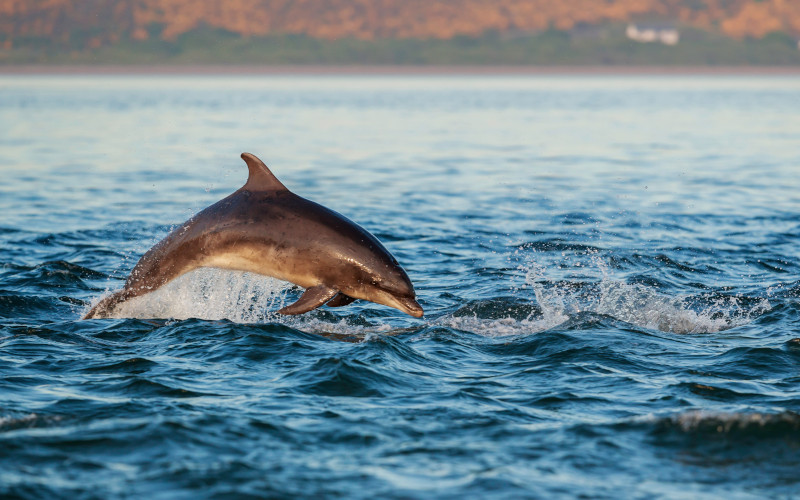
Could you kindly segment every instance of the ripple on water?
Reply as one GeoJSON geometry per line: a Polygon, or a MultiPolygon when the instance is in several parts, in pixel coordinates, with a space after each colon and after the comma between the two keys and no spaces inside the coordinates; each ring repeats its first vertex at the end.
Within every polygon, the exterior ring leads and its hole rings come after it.
{"type": "Polygon", "coordinates": [[[798,492],[798,415],[800,404],[800,287],[796,131],[800,102],[796,78],[756,77],[380,77],[314,77],[7,78],[0,82],[0,123],[16,124],[4,132],[0,241],[0,498],[577,498],[635,498],[793,498],[798,492]],[[237,145],[262,144],[289,187],[355,219],[379,237],[404,265],[427,312],[422,321],[365,301],[290,318],[274,314],[301,292],[289,284],[244,273],[200,270],[120,307],[116,318],[79,321],[92,303],[121,286],[138,259],[174,226],[240,186],[246,174],[237,145]],[[76,115],[95,127],[73,127],[76,115]]]}

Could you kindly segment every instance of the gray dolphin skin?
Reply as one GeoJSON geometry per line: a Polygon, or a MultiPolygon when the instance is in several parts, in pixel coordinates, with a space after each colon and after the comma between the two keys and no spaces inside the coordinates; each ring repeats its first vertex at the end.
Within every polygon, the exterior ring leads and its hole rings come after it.
{"type": "Polygon", "coordinates": [[[197,268],[208,267],[257,273],[293,283],[307,289],[296,302],[279,310],[280,314],[293,315],[305,313],[326,304],[332,307],[344,306],[356,300],[361,299],[395,308],[414,317],[422,317],[423,310],[416,300],[415,292],[409,277],[397,261],[374,236],[344,216],[289,191],[256,156],[243,152],[242,157],[249,169],[249,176],[245,185],[231,195],[199,212],[153,247],[139,260],[121,290],[103,299],[85,315],[83,319],[102,318],[112,315],[116,306],[126,300],[152,292],[180,276],[197,268]]]}

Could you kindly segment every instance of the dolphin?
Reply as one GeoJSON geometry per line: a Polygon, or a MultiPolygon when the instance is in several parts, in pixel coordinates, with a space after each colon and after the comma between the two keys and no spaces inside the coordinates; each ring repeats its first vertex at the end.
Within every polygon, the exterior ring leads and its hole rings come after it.
{"type": "Polygon", "coordinates": [[[288,190],[258,157],[244,152],[241,157],[250,169],[247,182],[234,193],[201,211],[170,233],[142,256],[127,279],[123,289],[102,299],[83,318],[88,319],[111,316],[117,305],[129,299],[146,294],[197,268],[206,267],[252,272],[290,282],[305,288],[304,294],[295,302],[277,312],[287,315],[302,314],[326,304],[332,307],[346,306],[358,298],[395,308],[414,317],[422,317],[423,310],[416,300],[415,290],[406,272],[376,237],[341,214],[299,196],[288,190]]]}

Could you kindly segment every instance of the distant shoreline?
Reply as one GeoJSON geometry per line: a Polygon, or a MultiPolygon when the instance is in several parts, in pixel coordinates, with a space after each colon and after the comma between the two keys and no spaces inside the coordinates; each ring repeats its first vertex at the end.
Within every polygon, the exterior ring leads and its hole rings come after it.
{"type": "Polygon", "coordinates": [[[800,75],[800,66],[624,66],[543,66],[439,65],[53,65],[44,64],[40,65],[0,65],[0,75],[196,75],[200,76],[215,75],[487,75],[683,75],[800,75]]]}

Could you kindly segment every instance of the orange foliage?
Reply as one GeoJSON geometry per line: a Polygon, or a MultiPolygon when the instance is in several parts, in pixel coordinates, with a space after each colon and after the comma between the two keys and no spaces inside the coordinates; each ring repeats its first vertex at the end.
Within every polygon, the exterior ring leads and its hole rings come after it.
{"type": "Polygon", "coordinates": [[[56,40],[67,40],[74,29],[101,33],[87,42],[93,46],[110,43],[125,37],[141,40],[148,38],[155,28],[159,37],[170,40],[201,26],[223,29],[246,36],[260,36],[274,34],[301,34],[326,39],[350,37],[362,39],[385,38],[449,38],[460,35],[473,36],[489,31],[506,32],[528,32],[553,28],[566,30],[580,24],[593,24],[611,21],[627,21],[642,16],[666,17],[686,24],[707,28],[718,25],[725,34],[734,37],[760,37],[772,31],[786,31],[800,35],[800,0],[572,0],[310,0],[173,0],[0,0],[0,40],[10,40],[22,36],[49,37],[56,40]]]}
{"type": "Polygon", "coordinates": [[[758,38],[775,31],[782,31],[785,26],[781,17],[780,8],[776,5],[780,2],[772,1],[774,2],[752,3],[746,4],[736,16],[725,20],[721,23],[721,27],[724,32],[729,35],[737,38],[748,37],[758,38]]]}

